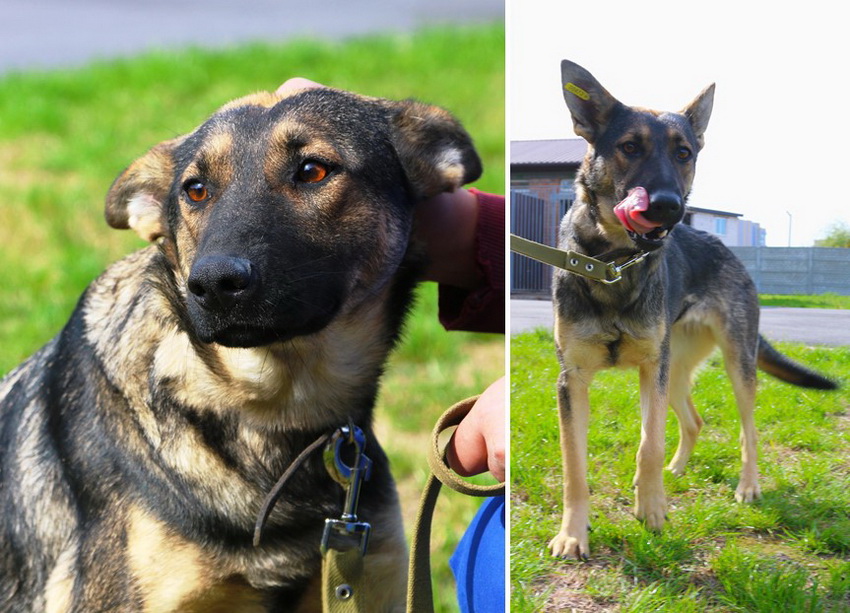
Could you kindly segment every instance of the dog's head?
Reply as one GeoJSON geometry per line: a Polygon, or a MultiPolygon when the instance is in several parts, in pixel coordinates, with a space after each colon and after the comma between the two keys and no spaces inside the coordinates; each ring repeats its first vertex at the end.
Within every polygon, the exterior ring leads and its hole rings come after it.
{"type": "Polygon", "coordinates": [[[349,312],[384,289],[398,270],[407,251],[415,203],[478,178],[482,167],[468,135],[454,118],[441,109],[411,101],[397,102],[364,97],[332,89],[311,89],[287,95],[260,93],[226,104],[192,133],[161,143],[127,168],[114,182],[106,198],[106,219],[115,228],[132,228],[146,240],[158,242],[174,270],[194,331],[201,341],[241,347],[262,346],[319,331],[339,314],[349,312]]]}
{"type": "Polygon", "coordinates": [[[714,84],[707,87],[680,112],[663,112],[627,106],[615,99],[587,70],[565,59],[561,65],[563,95],[572,116],[575,132],[586,140],[590,146],[577,183],[591,206],[597,206],[601,225],[609,232],[626,233],[633,243],[645,250],[658,249],[672,228],[684,218],[686,200],[692,186],[697,155],[704,145],[704,135],[713,106],[714,84]]]}

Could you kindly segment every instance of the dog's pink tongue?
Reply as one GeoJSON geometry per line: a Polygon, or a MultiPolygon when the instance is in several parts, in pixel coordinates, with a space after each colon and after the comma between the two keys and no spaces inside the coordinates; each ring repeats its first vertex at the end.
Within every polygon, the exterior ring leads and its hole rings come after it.
{"type": "Polygon", "coordinates": [[[629,192],[626,198],[615,206],[614,211],[618,218],[626,229],[641,235],[645,234],[662,225],[647,219],[641,214],[649,209],[649,197],[645,188],[641,187],[636,187],[629,192]]]}

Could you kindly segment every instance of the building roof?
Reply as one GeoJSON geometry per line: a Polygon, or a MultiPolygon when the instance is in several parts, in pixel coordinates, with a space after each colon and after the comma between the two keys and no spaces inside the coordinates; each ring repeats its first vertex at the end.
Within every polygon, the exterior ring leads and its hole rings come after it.
{"type": "Polygon", "coordinates": [[[532,140],[518,141],[511,141],[510,158],[511,165],[579,165],[583,159],[587,148],[587,143],[583,139],[574,138],[572,139],[532,140]]]}
{"type": "Polygon", "coordinates": [[[687,210],[691,212],[702,213],[718,216],[733,217],[737,217],[739,218],[743,216],[743,214],[726,211],[696,207],[688,205],[687,210]]]}

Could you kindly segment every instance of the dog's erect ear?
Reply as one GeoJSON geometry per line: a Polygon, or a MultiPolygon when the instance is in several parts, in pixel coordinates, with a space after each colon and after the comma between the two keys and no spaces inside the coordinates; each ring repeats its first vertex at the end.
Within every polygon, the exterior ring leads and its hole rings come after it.
{"type": "Polygon", "coordinates": [[[620,104],[586,69],[568,60],[561,61],[562,91],[566,103],[571,113],[576,134],[593,144],[605,128],[611,116],[612,111],[620,104]]]}
{"type": "Polygon", "coordinates": [[[146,154],[134,162],[115,179],[106,196],[105,217],[110,226],[120,229],[133,228],[144,240],[153,241],[166,233],[166,223],[164,205],[173,180],[174,163],[173,158],[174,148],[186,137],[180,137],[156,145],[146,154]]]}
{"type": "Polygon", "coordinates": [[[704,144],[704,133],[707,127],[712,110],[714,97],[715,85],[712,84],[707,87],[689,104],[680,113],[687,118],[697,138],[700,150],[704,144]]]}
{"type": "Polygon", "coordinates": [[[410,100],[390,103],[393,143],[406,173],[416,200],[423,200],[448,191],[452,191],[479,178],[482,171],[482,165],[471,138],[458,121],[444,109],[410,100]]]}

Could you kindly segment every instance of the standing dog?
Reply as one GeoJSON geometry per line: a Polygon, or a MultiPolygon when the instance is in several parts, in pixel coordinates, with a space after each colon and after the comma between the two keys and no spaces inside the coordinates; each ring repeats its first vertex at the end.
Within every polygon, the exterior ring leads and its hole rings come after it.
{"type": "Polygon", "coordinates": [[[423,262],[410,242],[414,203],[478,178],[481,166],[468,135],[447,112],[424,104],[371,99],[329,89],[312,89],[288,95],[257,94],[227,104],[191,134],[161,143],[123,172],[108,191],[105,216],[112,227],[131,228],[154,244],[113,265],[87,289],[63,331],[0,384],[0,611],[264,612],[318,610],[315,589],[324,519],[340,517],[345,494],[316,453],[294,474],[267,523],[261,548],[252,547],[253,525],[264,498],[290,462],[317,437],[351,421],[365,431],[373,470],[360,495],[359,518],[373,525],[364,571],[374,611],[400,610],[404,605],[406,553],[397,497],[386,457],[372,434],[372,410],[385,361],[397,337],[423,262]]]}
{"type": "Polygon", "coordinates": [[[708,87],[678,114],[626,106],[614,98],[584,68],[565,60],[561,64],[563,93],[577,133],[591,145],[577,175],[577,199],[564,218],[560,230],[560,247],[593,256],[621,261],[646,252],[645,260],[623,271],[622,281],[608,286],[561,270],[555,273],[554,291],[556,348],[561,367],[557,388],[564,481],[564,511],[560,531],[549,544],[555,556],[587,557],[589,499],[586,458],[589,411],[588,388],[596,371],[613,367],[639,368],[642,428],[635,479],[635,515],[651,529],[661,529],[667,509],[662,477],[666,408],[670,403],[679,419],[680,443],[668,469],[681,475],[703,424],[690,398],[691,377],[696,367],[719,344],[734,391],[741,419],[742,469],[735,499],[746,503],[760,497],[756,460],[756,435],[753,418],[757,367],[794,384],[823,389],[834,388],[834,383],[785,359],[758,335],[759,310],[756,291],[741,262],[717,239],[681,223],[713,102],[714,85],[708,87]]]}

